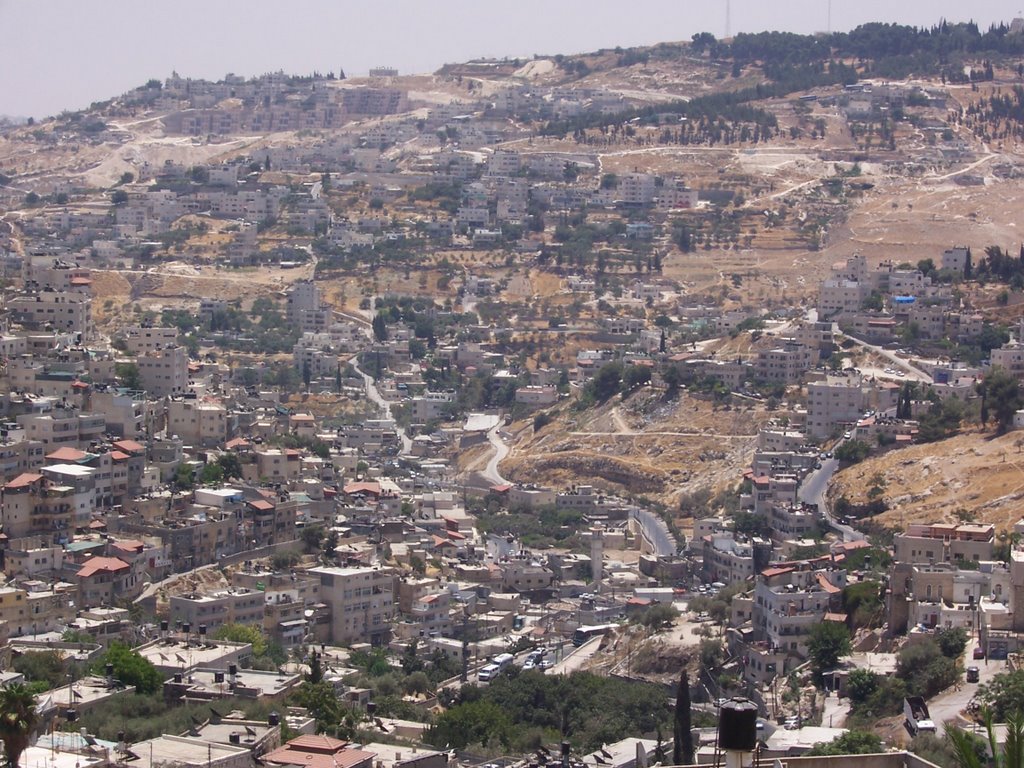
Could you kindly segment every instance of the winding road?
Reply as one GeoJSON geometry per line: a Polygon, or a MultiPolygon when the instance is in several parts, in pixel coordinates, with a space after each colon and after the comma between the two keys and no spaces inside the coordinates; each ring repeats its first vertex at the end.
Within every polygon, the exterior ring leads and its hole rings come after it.
{"type": "Polygon", "coordinates": [[[831,527],[842,535],[844,541],[854,541],[866,539],[864,534],[848,525],[839,523],[833,516],[827,502],[826,494],[830,480],[839,467],[839,461],[834,458],[822,460],[820,468],[815,470],[806,476],[800,486],[798,493],[799,500],[816,507],[831,527]]]}
{"type": "Polygon", "coordinates": [[[499,463],[508,455],[510,449],[502,438],[500,433],[502,425],[499,421],[499,424],[493,427],[487,434],[488,439],[492,447],[494,452],[481,474],[485,479],[493,485],[500,485],[507,484],[510,482],[502,477],[498,468],[499,463]]]}

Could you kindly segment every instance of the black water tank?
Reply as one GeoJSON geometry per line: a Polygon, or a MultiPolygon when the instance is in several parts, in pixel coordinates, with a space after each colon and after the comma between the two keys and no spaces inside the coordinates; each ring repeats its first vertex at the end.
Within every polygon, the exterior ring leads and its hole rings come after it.
{"type": "Polygon", "coordinates": [[[268,716],[268,726],[275,727],[280,725],[280,716],[278,712],[272,711],[268,716]]]}
{"type": "Polygon", "coordinates": [[[224,671],[214,671],[214,683],[224,683],[224,671]]]}
{"type": "Polygon", "coordinates": [[[376,708],[376,703],[372,701],[368,701],[366,705],[366,710],[368,714],[372,716],[375,712],[376,708]]]}
{"type": "Polygon", "coordinates": [[[755,749],[757,740],[757,724],[758,708],[753,702],[742,698],[734,698],[723,705],[719,711],[719,746],[722,750],[751,752],[755,749]]]}
{"type": "Polygon", "coordinates": [[[186,635],[190,633],[191,629],[191,624],[187,622],[186,622],[182,624],[182,632],[186,634],[186,635]]]}
{"type": "Polygon", "coordinates": [[[200,636],[205,636],[207,633],[207,625],[205,624],[200,624],[198,630],[200,636]]]}
{"type": "Polygon", "coordinates": [[[238,671],[237,663],[230,663],[228,668],[228,672],[230,676],[236,676],[238,671]]]}
{"type": "Polygon", "coordinates": [[[78,714],[76,710],[72,708],[66,709],[66,718],[67,722],[75,722],[78,718],[78,714]]]}
{"type": "Polygon", "coordinates": [[[161,620],[160,623],[160,630],[163,632],[167,632],[169,628],[169,622],[166,620],[161,620]]]}
{"type": "Polygon", "coordinates": [[[241,743],[241,734],[238,732],[231,732],[229,735],[229,743],[237,745],[241,743]]]}
{"type": "Polygon", "coordinates": [[[178,683],[182,683],[183,681],[183,674],[179,672],[177,672],[173,674],[173,682],[178,683]]]}

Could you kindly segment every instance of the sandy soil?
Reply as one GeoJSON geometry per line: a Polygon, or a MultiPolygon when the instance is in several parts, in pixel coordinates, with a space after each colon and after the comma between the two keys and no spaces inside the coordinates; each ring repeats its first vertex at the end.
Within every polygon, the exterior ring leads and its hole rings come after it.
{"type": "Polygon", "coordinates": [[[1024,497],[1024,443],[1019,432],[993,438],[992,433],[971,432],[941,442],[910,447],[870,459],[839,472],[829,493],[833,501],[844,496],[855,504],[868,502],[867,492],[881,475],[884,488],[883,496],[890,510],[871,519],[880,525],[901,528],[910,523],[955,522],[961,518],[995,524],[1000,531],[1009,530],[1021,517],[1021,501],[1024,497]]]}

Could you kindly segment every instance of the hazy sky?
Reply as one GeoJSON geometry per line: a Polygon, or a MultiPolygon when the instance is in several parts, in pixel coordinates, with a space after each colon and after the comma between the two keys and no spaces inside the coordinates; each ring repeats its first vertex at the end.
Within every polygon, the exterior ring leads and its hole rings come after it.
{"type": "MultiPolygon", "coordinates": [[[[42,117],[117,95],[152,78],[164,79],[173,69],[183,76],[217,79],[229,72],[249,76],[280,69],[299,74],[344,70],[349,75],[365,74],[371,66],[390,65],[404,73],[432,71],[444,63],[480,56],[522,56],[589,51],[599,48],[689,39],[696,32],[709,31],[721,38],[726,32],[726,0],[505,0],[360,0],[83,0],[0,0],[0,27],[4,37],[0,82],[0,114],[42,117]]],[[[983,26],[1020,15],[1024,0],[831,0],[831,29],[846,30],[866,21],[888,21],[927,26],[941,20],[974,20],[983,26]]],[[[731,0],[731,32],[781,29],[804,33],[827,29],[829,0],[731,0]]]]}

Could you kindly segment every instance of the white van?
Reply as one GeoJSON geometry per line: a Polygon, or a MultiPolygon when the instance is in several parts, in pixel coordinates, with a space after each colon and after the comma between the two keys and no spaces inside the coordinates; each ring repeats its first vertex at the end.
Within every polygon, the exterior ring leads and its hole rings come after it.
{"type": "Polygon", "coordinates": [[[499,674],[501,670],[501,667],[494,663],[490,663],[485,666],[479,671],[478,676],[479,681],[483,682],[487,682],[491,680],[499,674]]]}

